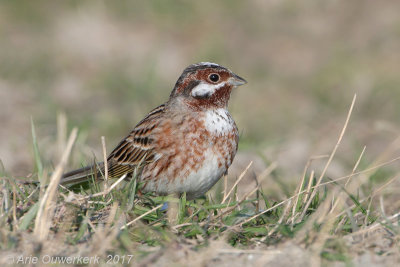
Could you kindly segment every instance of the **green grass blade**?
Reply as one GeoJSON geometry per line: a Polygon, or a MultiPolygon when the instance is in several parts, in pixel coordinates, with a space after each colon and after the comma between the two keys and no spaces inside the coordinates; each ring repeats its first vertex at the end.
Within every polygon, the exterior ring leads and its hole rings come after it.
{"type": "Polygon", "coordinates": [[[39,202],[38,202],[34,204],[24,216],[21,220],[19,227],[20,230],[26,230],[29,226],[32,221],[35,217],[37,213],[39,206],[39,202]]]}
{"type": "Polygon", "coordinates": [[[40,182],[43,176],[43,166],[40,155],[37,140],[35,128],[32,116],[31,118],[31,126],[33,145],[34,155],[36,166],[38,173],[38,179],[40,182]]]}

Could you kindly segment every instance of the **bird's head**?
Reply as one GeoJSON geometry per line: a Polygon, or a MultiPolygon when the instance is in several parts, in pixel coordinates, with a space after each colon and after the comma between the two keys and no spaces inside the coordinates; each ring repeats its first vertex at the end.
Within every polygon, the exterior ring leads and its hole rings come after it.
{"type": "Polygon", "coordinates": [[[229,100],[232,89],[247,83],[247,81],[226,68],[215,63],[201,62],[202,63],[193,64],[187,67],[183,72],[177,81],[173,90],[170,95],[170,99],[181,98],[189,107],[197,110],[211,108],[226,108],[229,100]]]}

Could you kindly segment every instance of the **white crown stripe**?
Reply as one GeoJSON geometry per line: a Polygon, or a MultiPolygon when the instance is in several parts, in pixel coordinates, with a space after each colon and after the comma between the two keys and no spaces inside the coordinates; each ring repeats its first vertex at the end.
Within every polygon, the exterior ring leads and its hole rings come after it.
{"type": "Polygon", "coordinates": [[[210,66],[221,67],[220,65],[215,63],[209,62],[202,62],[194,64],[194,66],[210,66]]]}

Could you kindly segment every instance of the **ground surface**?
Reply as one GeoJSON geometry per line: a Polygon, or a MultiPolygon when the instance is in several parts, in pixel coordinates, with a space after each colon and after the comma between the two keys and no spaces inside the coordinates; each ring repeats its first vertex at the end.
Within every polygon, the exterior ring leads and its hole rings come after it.
{"type": "Polygon", "coordinates": [[[4,168],[1,175],[1,263],[22,255],[106,255],[110,252],[135,254],[134,264],[219,265],[267,264],[271,266],[318,265],[393,266],[400,262],[399,236],[400,184],[399,175],[400,81],[400,22],[398,1],[272,1],[165,1],[113,3],[108,1],[93,3],[14,2],[2,2],[0,8],[0,159],[4,168]],[[249,163],[253,162],[229,200],[223,203],[220,192],[225,189],[223,181],[212,189],[209,199],[186,203],[180,200],[179,221],[190,225],[175,229],[165,210],[146,217],[124,232],[114,230],[165,200],[128,200],[115,191],[103,197],[78,201],[84,194],[80,191],[74,196],[63,190],[57,191],[55,215],[46,241],[38,244],[37,222],[26,214],[43,198],[44,191],[14,185],[11,178],[38,179],[38,166],[32,143],[31,117],[34,121],[41,162],[51,172],[59,161],[72,128],[78,126],[79,132],[67,168],[75,168],[102,156],[100,136],[105,136],[108,152],[151,109],[166,100],[177,78],[186,66],[197,61],[212,61],[226,66],[250,82],[233,93],[230,110],[241,131],[239,152],[228,175],[227,188],[231,188],[249,163]],[[355,93],[357,97],[343,137],[331,162],[326,165],[337,143],[355,93]],[[321,176],[323,183],[337,179],[337,183],[319,186],[314,191],[306,190],[311,176],[315,186],[321,176]],[[237,225],[268,207],[271,211],[244,225],[237,225]],[[98,213],[109,215],[115,202],[117,216],[106,223],[98,213]],[[296,203],[299,184],[305,190],[296,203]],[[339,178],[358,172],[349,181],[339,178]],[[262,190],[249,195],[259,183],[262,190]],[[230,211],[228,201],[239,206],[230,211]],[[308,206],[312,191],[316,194],[308,206]]]}

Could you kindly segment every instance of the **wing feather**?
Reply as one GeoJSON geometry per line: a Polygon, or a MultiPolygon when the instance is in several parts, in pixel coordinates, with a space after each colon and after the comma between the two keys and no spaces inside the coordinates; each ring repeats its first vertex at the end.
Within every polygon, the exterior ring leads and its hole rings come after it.
{"type": "MultiPolygon", "coordinates": [[[[152,110],[143,120],[139,122],[128,136],[124,138],[110,154],[107,160],[109,177],[121,177],[122,175],[132,173],[137,166],[151,161],[155,158],[154,143],[154,137],[153,130],[160,125],[167,106],[163,104],[152,110]]],[[[61,181],[62,184],[70,184],[83,182],[88,180],[93,175],[98,175],[100,178],[104,172],[104,163],[100,163],[95,166],[89,166],[64,174],[61,181]]]]}
{"type": "Polygon", "coordinates": [[[152,110],[141,122],[140,121],[128,136],[122,140],[119,144],[110,154],[108,158],[109,165],[111,166],[110,170],[116,174],[123,174],[132,170],[141,163],[149,162],[154,158],[155,154],[154,150],[152,130],[159,126],[161,121],[160,119],[165,111],[165,106],[164,104],[152,110]]]}

